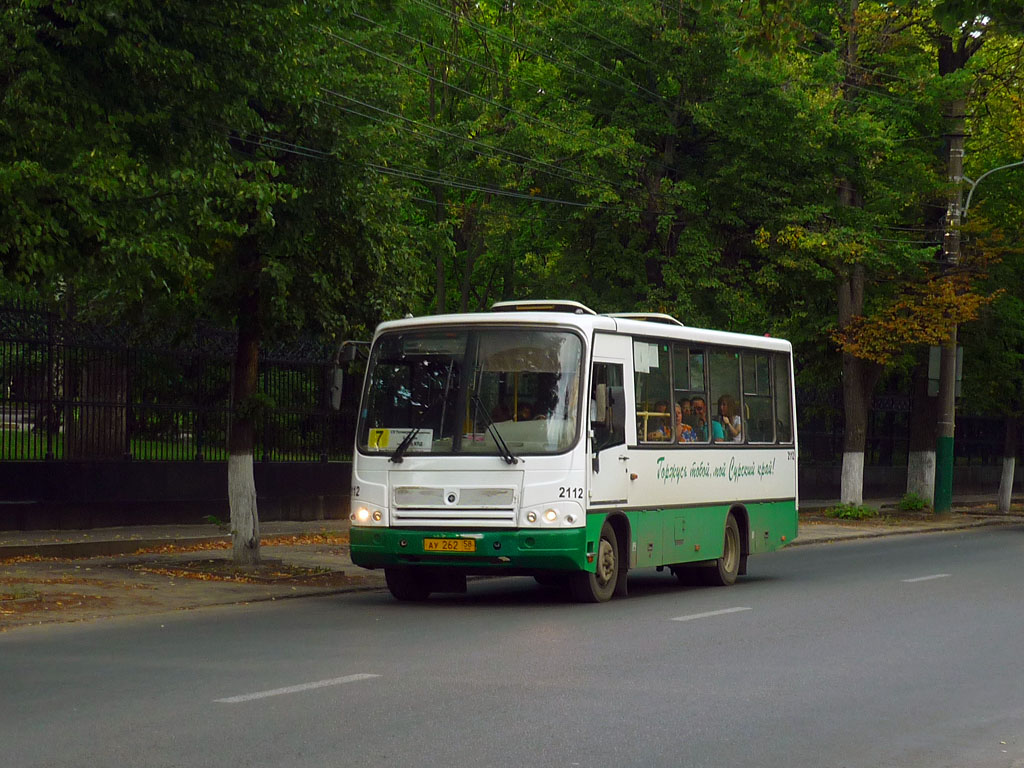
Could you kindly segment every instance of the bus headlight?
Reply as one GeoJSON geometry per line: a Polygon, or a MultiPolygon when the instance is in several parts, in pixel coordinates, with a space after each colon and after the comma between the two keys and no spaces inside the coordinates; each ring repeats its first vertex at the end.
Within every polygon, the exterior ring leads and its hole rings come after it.
{"type": "Polygon", "coordinates": [[[353,505],[350,515],[350,520],[353,525],[359,525],[370,526],[383,524],[385,520],[384,510],[371,505],[360,502],[360,503],[353,505]]]}
{"type": "Polygon", "coordinates": [[[581,527],[584,525],[581,505],[573,501],[557,501],[544,506],[526,509],[521,512],[520,523],[524,527],[565,528],[581,527]]]}

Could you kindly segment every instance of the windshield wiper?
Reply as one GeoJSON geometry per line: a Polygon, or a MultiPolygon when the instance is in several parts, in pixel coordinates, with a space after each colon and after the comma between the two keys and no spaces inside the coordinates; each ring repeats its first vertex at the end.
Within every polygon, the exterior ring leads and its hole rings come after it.
{"type": "Polygon", "coordinates": [[[421,430],[421,426],[416,426],[408,432],[396,448],[389,461],[395,463],[402,463],[404,454],[408,449],[417,435],[421,430]]]}
{"type": "MultiPolygon", "coordinates": [[[[404,455],[421,429],[427,414],[441,401],[447,402],[447,396],[450,389],[454,367],[454,361],[449,363],[444,390],[420,411],[416,426],[402,439],[389,461],[395,463],[402,463],[404,455]]],[[[441,423],[444,423],[445,414],[442,410],[441,423]]]]}
{"type": "Polygon", "coordinates": [[[517,464],[519,460],[512,452],[500,434],[495,424],[483,406],[478,394],[474,393],[472,396],[472,401],[476,408],[477,417],[482,413],[502,458],[506,463],[512,465],[517,464]]]}

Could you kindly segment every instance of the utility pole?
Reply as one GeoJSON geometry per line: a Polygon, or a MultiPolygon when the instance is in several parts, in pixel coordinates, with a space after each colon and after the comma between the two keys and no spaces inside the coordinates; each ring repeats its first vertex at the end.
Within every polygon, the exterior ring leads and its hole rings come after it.
{"type": "MultiPolygon", "coordinates": [[[[945,516],[951,513],[954,454],[957,324],[951,321],[948,337],[941,350],[936,455],[936,472],[933,508],[936,516],[945,516]]],[[[960,236],[966,100],[961,98],[950,102],[947,117],[949,122],[947,167],[951,188],[945,222],[943,241],[943,267],[948,270],[955,269],[959,263],[961,247],[960,236]]]]}
{"type": "MultiPolygon", "coordinates": [[[[999,166],[986,172],[973,181],[963,175],[964,112],[965,102],[961,100],[951,104],[948,171],[950,179],[954,184],[947,210],[943,242],[944,266],[949,270],[959,264],[961,249],[960,229],[968,214],[971,200],[977,185],[986,177],[994,172],[1014,167],[1024,166],[1024,160],[999,166]],[[970,187],[966,203],[961,210],[962,184],[965,180],[970,187]]],[[[954,445],[957,329],[956,323],[951,323],[949,336],[941,351],[939,391],[938,438],[936,454],[936,470],[933,509],[937,516],[950,515],[952,499],[952,481],[954,462],[953,449],[954,445]]]]}

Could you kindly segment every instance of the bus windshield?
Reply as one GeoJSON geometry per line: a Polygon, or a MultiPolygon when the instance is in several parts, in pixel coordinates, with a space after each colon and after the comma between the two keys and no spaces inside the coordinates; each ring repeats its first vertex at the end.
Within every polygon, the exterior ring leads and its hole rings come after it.
{"type": "Polygon", "coordinates": [[[515,455],[560,453],[569,450],[578,438],[582,350],[581,337],[569,331],[483,328],[479,329],[419,329],[383,334],[372,350],[358,429],[358,447],[362,453],[391,455],[397,462],[403,455],[460,453],[504,455],[506,449],[515,455]]]}

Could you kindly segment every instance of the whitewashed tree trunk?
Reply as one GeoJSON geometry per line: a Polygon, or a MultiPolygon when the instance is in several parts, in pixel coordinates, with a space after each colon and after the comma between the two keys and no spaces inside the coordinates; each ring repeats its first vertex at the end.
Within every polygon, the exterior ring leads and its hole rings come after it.
{"type": "Polygon", "coordinates": [[[233,560],[237,565],[256,565],[260,562],[259,528],[253,467],[253,454],[229,455],[228,464],[228,489],[233,548],[233,560]]]}
{"type": "Polygon", "coordinates": [[[238,251],[238,273],[250,280],[243,285],[238,307],[238,338],[233,369],[230,432],[228,442],[228,488],[233,548],[233,560],[236,565],[253,566],[260,563],[260,545],[257,503],[253,467],[253,458],[255,443],[255,428],[258,406],[257,401],[260,333],[259,316],[259,259],[251,242],[244,241],[238,251]]]}
{"type": "Polygon", "coordinates": [[[1013,484],[1015,469],[1015,456],[1003,456],[1002,470],[999,490],[998,511],[1004,514],[1009,513],[1012,499],[1013,484]]]}
{"type": "Polygon", "coordinates": [[[1009,512],[1012,499],[1015,464],[1015,458],[1018,452],[1019,430],[1018,418],[1007,418],[1005,425],[1002,471],[999,490],[998,507],[999,512],[1005,514],[1009,512]]]}
{"type": "Polygon", "coordinates": [[[863,505],[864,451],[857,452],[844,452],[843,457],[841,484],[841,503],[858,506],[863,505]]]}
{"type": "Polygon", "coordinates": [[[931,450],[912,451],[908,454],[907,477],[907,483],[906,490],[907,494],[915,494],[929,501],[933,500],[935,487],[936,453],[934,449],[931,450]]]}

